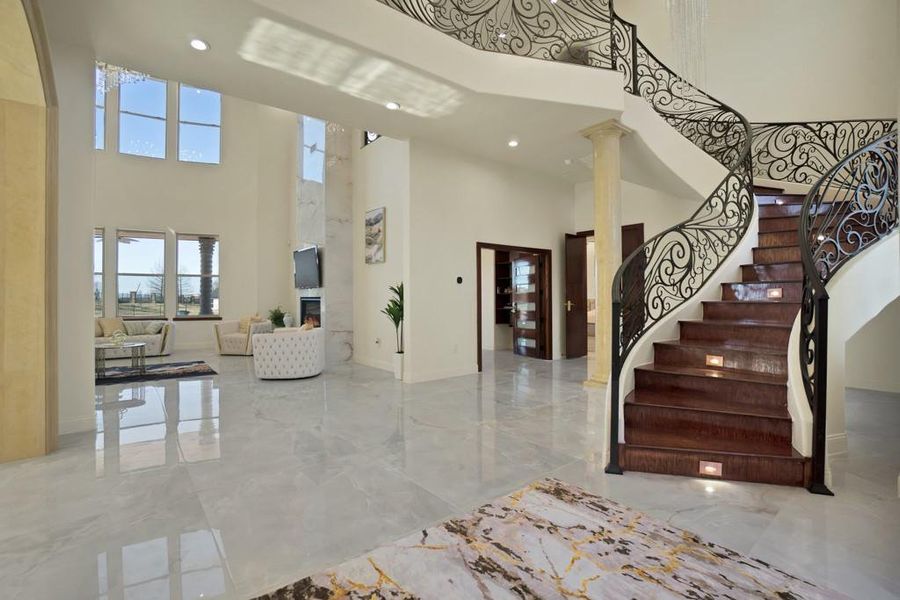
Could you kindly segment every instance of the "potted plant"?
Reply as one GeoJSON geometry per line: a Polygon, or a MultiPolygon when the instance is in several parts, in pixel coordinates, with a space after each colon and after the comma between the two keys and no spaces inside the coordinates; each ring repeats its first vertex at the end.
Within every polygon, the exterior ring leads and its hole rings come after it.
{"type": "Polygon", "coordinates": [[[285,314],[281,307],[279,306],[274,308],[269,311],[269,319],[272,323],[274,327],[280,328],[285,326],[284,320],[285,314]]]}
{"type": "Polygon", "coordinates": [[[403,380],[403,361],[404,355],[403,342],[404,296],[404,287],[402,282],[394,286],[390,286],[389,289],[393,296],[389,300],[386,306],[381,312],[387,316],[393,324],[395,328],[396,342],[396,352],[393,359],[394,374],[396,379],[403,380]]]}

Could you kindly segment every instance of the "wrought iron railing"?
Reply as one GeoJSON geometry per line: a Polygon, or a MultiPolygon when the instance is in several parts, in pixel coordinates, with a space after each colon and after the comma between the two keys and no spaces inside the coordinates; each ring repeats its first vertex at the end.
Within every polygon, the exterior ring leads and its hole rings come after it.
{"type": "Polygon", "coordinates": [[[614,33],[616,68],[624,73],[626,90],[645,99],[659,115],[686,138],[729,170],[727,175],[692,216],[650,239],[623,261],[614,278],[612,289],[612,362],[609,382],[611,399],[610,458],[607,473],[622,473],[618,450],[620,399],[620,377],[626,358],[646,332],[699,291],[737,246],[747,230],[753,214],[751,132],[749,124],[740,113],[689,83],[665,66],[637,39],[634,25],[615,18],[614,33]]]}
{"type": "Polygon", "coordinates": [[[382,3],[418,20],[476,49],[528,57],[581,64],[608,69],[614,68],[611,47],[611,0],[565,0],[558,2],[539,0],[377,0],[382,3]]]}
{"type": "Polygon", "coordinates": [[[815,183],[804,201],[799,228],[801,255],[804,270],[799,357],[803,382],[813,417],[812,463],[810,492],[832,495],[825,483],[827,384],[828,296],[826,286],[836,271],[855,256],[893,231],[898,225],[897,175],[898,171],[897,132],[894,131],[844,158],[815,183]]]}
{"type": "Polygon", "coordinates": [[[751,123],[753,141],[752,150],[754,165],[754,176],[777,181],[812,185],[843,158],[883,136],[896,127],[896,120],[892,119],[803,122],[751,123]]]}
{"type": "Polygon", "coordinates": [[[612,292],[612,339],[610,459],[606,472],[621,473],[618,456],[619,380],[624,361],[639,339],[666,315],[697,293],[728,257],[745,234],[753,215],[751,129],[743,115],[689,83],[659,61],[638,39],[636,26],[616,16],[611,0],[562,0],[556,3],[537,0],[377,0],[475,48],[524,56],[578,63],[619,71],[623,76],[623,86],[626,92],[643,98],[671,126],[727,169],[727,175],[691,217],[650,239],[625,260],[615,276],[612,292]]]}

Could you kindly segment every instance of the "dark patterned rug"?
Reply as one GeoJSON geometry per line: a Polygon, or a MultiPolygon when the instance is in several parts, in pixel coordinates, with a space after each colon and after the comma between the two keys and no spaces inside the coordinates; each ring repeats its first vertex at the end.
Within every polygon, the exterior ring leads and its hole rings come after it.
{"type": "Polygon", "coordinates": [[[516,599],[703,599],[838,600],[846,597],[789,574],[769,564],[700,539],[695,535],[554,479],[545,479],[482,507],[465,516],[445,522],[263,596],[260,600],[341,599],[516,599]]]}
{"type": "Polygon", "coordinates": [[[204,361],[191,361],[187,362],[146,364],[146,373],[142,375],[138,368],[129,366],[107,367],[105,373],[107,377],[95,379],[95,385],[106,385],[133,382],[215,375],[218,374],[204,361]]]}

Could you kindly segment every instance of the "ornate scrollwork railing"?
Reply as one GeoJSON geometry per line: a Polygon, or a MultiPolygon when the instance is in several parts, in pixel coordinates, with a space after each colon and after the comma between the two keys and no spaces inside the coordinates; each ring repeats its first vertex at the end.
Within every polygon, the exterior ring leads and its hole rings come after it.
{"type": "Polygon", "coordinates": [[[813,185],[803,204],[799,229],[801,253],[804,273],[800,328],[801,338],[799,357],[803,382],[813,415],[813,447],[810,492],[832,495],[825,484],[827,357],[828,294],[826,288],[828,282],[839,268],[868,247],[882,239],[898,226],[897,164],[898,158],[898,138],[896,130],[844,158],[813,185]]]}
{"type": "Polygon", "coordinates": [[[565,0],[558,2],[548,2],[544,0],[377,0],[387,5],[477,49],[528,57],[581,64],[608,69],[613,68],[611,45],[611,0],[565,0]]]}
{"type": "Polygon", "coordinates": [[[751,124],[753,139],[754,176],[777,181],[812,185],[844,157],[885,135],[896,126],[896,120],[890,119],[872,120],[822,121],[817,122],[759,123],[751,124]]]}
{"type": "Polygon", "coordinates": [[[610,459],[607,472],[621,472],[618,460],[619,378],[625,359],[638,340],[667,314],[697,293],[728,257],[745,234],[753,214],[751,139],[750,126],[741,114],[686,81],[664,65],[640,42],[635,25],[616,16],[609,0],[377,0],[475,48],[538,58],[576,62],[621,72],[625,91],[644,99],[671,126],[727,169],[728,174],[691,217],[650,239],[625,260],[615,276],[612,292],[612,341],[610,459]]]}
{"type": "MultiPolygon", "coordinates": [[[[610,473],[621,473],[618,454],[618,419],[620,404],[619,380],[625,360],[640,338],[663,318],[698,292],[734,250],[748,229],[753,213],[751,134],[750,125],[740,113],[694,86],[666,67],[634,36],[634,46],[632,67],[633,92],[646,100],[662,118],[689,140],[729,170],[726,177],[691,217],[653,237],[624,260],[614,278],[612,292],[612,333],[610,460],[606,470],[610,473]]],[[[617,47],[618,56],[627,57],[627,49],[617,47]]]]}

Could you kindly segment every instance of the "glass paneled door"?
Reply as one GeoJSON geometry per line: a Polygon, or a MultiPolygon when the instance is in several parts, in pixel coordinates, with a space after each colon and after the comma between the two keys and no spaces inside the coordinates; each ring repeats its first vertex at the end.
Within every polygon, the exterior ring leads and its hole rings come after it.
{"type": "Polygon", "coordinates": [[[515,353],[524,356],[540,358],[544,355],[543,340],[542,306],[542,282],[540,264],[541,257],[537,254],[511,251],[512,295],[513,348],[515,353]]]}

